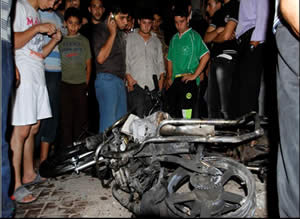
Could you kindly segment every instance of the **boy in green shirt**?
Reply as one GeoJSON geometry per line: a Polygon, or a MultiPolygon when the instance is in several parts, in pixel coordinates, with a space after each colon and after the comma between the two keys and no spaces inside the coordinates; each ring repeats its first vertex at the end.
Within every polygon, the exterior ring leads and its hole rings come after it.
{"type": "Polygon", "coordinates": [[[87,90],[90,78],[91,70],[92,66],[91,61],[91,52],[89,42],[87,38],[78,33],[82,23],[82,18],[80,10],[71,6],[65,11],[64,17],[68,33],[63,39],[59,46],[61,57],[62,74],[61,91],[61,145],[62,147],[70,145],[74,141],[78,139],[84,128],[87,124],[88,120],[87,90]]]}
{"type": "Polygon", "coordinates": [[[183,9],[175,9],[174,14],[174,19],[176,28],[178,31],[172,38],[169,45],[168,58],[168,66],[166,84],[168,102],[170,109],[169,113],[174,117],[181,118],[192,118],[192,109],[195,107],[197,99],[197,92],[200,81],[199,75],[204,72],[203,71],[210,57],[209,52],[201,37],[198,33],[188,26],[189,19],[188,16],[188,11],[183,9]]]}

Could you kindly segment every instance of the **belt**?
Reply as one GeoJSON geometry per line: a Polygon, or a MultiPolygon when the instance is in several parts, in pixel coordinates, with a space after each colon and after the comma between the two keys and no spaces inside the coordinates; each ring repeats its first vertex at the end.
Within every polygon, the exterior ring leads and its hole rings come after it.
{"type": "Polygon", "coordinates": [[[183,74],[179,74],[175,75],[175,78],[182,77],[186,75],[193,74],[191,73],[181,73],[183,74]]]}

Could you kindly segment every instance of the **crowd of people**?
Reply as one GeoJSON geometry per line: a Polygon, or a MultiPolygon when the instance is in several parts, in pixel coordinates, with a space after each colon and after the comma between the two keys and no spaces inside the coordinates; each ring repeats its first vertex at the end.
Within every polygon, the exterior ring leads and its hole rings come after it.
{"type": "Polygon", "coordinates": [[[280,138],[278,154],[278,168],[277,183],[280,216],[299,217],[299,10],[299,2],[292,0],[279,0],[273,5],[267,0],[198,0],[198,7],[192,7],[192,0],[169,0],[165,11],[158,7],[130,8],[124,0],[111,4],[104,0],[89,0],[85,6],[80,0],[17,0],[14,5],[11,0],[1,0],[2,83],[2,217],[14,217],[15,202],[22,203],[31,203],[37,199],[27,186],[48,181],[38,173],[39,164],[48,158],[49,153],[58,153],[81,137],[84,132],[102,133],[116,121],[127,113],[133,113],[143,118],[152,103],[144,88],[151,90],[157,89],[165,94],[166,111],[174,118],[199,118],[234,119],[252,111],[261,112],[259,101],[265,60],[269,52],[266,45],[268,32],[272,26],[278,50],[277,87],[278,111],[280,138]],[[275,7],[275,16],[272,15],[272,7],[275,7]],[[158,78],[156,85],[153,76],[158,78]],[[10,133],[8,126],[13,127],[10,133]]]}

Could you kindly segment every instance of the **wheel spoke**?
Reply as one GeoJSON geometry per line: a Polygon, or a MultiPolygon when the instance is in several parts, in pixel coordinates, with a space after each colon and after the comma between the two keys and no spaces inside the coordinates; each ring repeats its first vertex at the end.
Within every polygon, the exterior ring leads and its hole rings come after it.
{"type": "Polygon", "coordinates": [[[234,174],[232,170],[228,169],[229,170],[226,170],[222,176],[221,183],[223,186],[234,174]]]}
{"type": "Polygon", "coordinates": [[[222,196],[224,201],[227,202],[233,203],[240,204],[240,203],[243,199],[244,197],[240,195],[230,192],[225,191],[222,196]]]}
{"type": "Polygon", "coordinates": [[[176,193],[170,194],[168,198],[169,200],[170,201],[174,203],[172,204],[177,204],[187,202],[193,201],[197,198],[196,197],[195,195],[194,192],[188,192],[186,193],[176,193]]]}

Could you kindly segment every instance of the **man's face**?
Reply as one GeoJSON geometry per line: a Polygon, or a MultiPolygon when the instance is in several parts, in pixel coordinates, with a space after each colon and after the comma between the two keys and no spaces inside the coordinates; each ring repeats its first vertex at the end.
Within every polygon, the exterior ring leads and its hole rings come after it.
{"type": "Polygon", "coordinates": [[[188,18],[179,16],[176,16],[174,17],[175,23],[176,28],[180,34],[184,33],[188,28],[188,18]]]}
{"type": "Polygon", "coordinates": [[[208,13],[210,17],[212,17],[216,11],[220,9],[221,5],[220,3],[216,3],[216,1],[214,0],[208,0],[208,1],[207,5],[206,10],[208,13]]]}
{"type": "Polygon", "coordinates": [[[115,20],[117,25],[120,30],[122,30],[126,28],[128,21],[128,12],[127,14],[119,13],[115,16],[115,20]]]}
{"type": "Polygon", "coordinates": [[[68,36],[73,36],[77,34],[81,26],[81,25],[78,18],[73,16],[70,16],[66,22],[66,24],[68,32],[68,36]]]}
{"type": "Polygon", "coordinates": [[[67,9],[71,7],[80,8],[80,0],[66,0],[65,5],[65,9],[67,9]]]}
{"type": "Polygon", "coordinates": [[[160,30],[159,29],[160,24],[161,26],[162,21],[161,16],[157,15],[159,14],[154,14],[153,17],[154,18],[152,27],[154,31],[160,30]]]}
{"type": "Polygon", "coordinates": [[[134,27],[134,20],[135,20],[132,16],[128,16],[128,19],[126,29],[129,30],[134,27]]]}
{"type": "Polygon", "coordinates": [[[39,9],[43,10],[48,9],[49,9],[53,8],[55,4],[56,4],[58,0],[39,0],[38,5],[39,3],[39,9]]]}
{"type": "Polygon", "coordinates": [[[105,7],[104,9],[103,4],[101,0],[92,0],[90,3],[90,7],[89,5],[88,9],[91,14],[93,23],[99,23],[104,12],[105,12],[105,7]]]}
{"type": "Polygon", "coordinates": [[[149,34],[151,30],[153,22],[151,19],[139,19],[138,22],[140,26],[140,31],[145,34],[149,34]]]}

